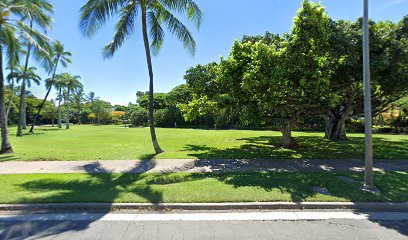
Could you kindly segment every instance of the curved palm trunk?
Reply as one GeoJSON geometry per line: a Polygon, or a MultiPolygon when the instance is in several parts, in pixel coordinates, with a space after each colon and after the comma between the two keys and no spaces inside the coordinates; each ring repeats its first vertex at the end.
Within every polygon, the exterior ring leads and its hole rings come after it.
{"type": "Polygon", "coordinates": [[[65,104],[66,112],[66,129],[69,129],[70,128],[69,117],[69,108],[68,104],[69,100],[70,91],[68,88],[67,93],[67,99],[65,99],[64,104],[65,104]]]}
{"type": "MultiPolygon", "coordinates": [[[[36,122],[37,122],[41,112],[42,108],[43,108],[52,89],[52,86],[50,86],[41,104],[33,121],[31,126],[30,133],[34,133],[34,129],[36,122]]],[[[55,78],[57,67],[58,67],[59,57],[58,57],[56,61],[56,62],[52,78],[53,81],[55,78]]]]}
{"type": "Polygon", "coordinates": [[[40,115],[40,113],[45,104],[46,101],[51,91],[52,87],[50,87],[47,92],[46,95],[43,100],[41,104],[38,109],[37,113],[34,118],[31,124],[30,133],[34,133],[34,129],[36,122],[37,122],[40,115]]]}
{"type": "Polygon", "coordinates": [[[57,122],[58,128],[62,128],[62,116],[61,101],[62,103],[61,94],[61,89],[59,89],[59,98],[60,98],[58,102],[58,120],[57,122]]]}
{"type": "Polygon", "coordinates": [[[149,73],[150,80],[149,89],[149,122],[152,141],[156,154],[162,153],[163,151],[160,147],[156,136],[154,122],[154,107],[153,96],[154,92],[153,69],[151,59],[150,47],[147,30],[146,9],[146,7],[142,7],[142,22],[143,36],[147,62],[149,73]]]}
{"type": "Polygon", "coordinates": [[[7,153],[13,153],[13,150],[8,138],[7,114],[6,113],[4,97],[5,93],[4,92],[4,83],[3,66],[3,62],[2,49],[3,51],[1,44],[0,45],[0,111],[1,111],[0,115],[1,135],[2,144],[1,145],[1,152],[2,154],[7,153]]]}

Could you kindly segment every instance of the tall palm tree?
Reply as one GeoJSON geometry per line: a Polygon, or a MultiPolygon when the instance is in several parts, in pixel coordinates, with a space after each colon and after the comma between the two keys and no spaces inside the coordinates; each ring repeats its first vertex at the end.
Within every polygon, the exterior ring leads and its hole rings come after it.
{"type": "Polygon", "coordinates": [[[109,19],[119,19],[116,25],[116,32],[112,42],[104,47],[104,58],[112,57],[115,53],[135,30],[137,17],[141,12],[141,22],[145,51],[150,81],[149,88],[149,122],[152,141],[156,154],[163,152],[158,143],[156,136],[154,125],[154,105],[153,101],[154,85],[153,69],[151,59],[151,52],[157,56],[163,44],[165,34],[162,26],[165,25],[171,34],[175,35],[193,55],[195,53],[196,43],[191,33],[188,29],[174,14],[180,15],[185,14],[188,20],[195,23],[195,25],[198,29],[202,20],[202,12],[193,0],[93,0],[89,0],[81,9],[81,18],[80,25],[83,31],[87,36],[92,37],[96,32],[102,28],[109,19]]]}
{"type": "Polygon", "coordinates": [[[77,106],[77,114],[78,124],[81,125],[82,123],[81,115],[82,113],[82,104],[85,98],[85,93],[83,88],[78,88],[76,89],[75,89],[73,97],[74,101],[77,106]]]}
{"type": "MultiPolygon", "coordinates": [[[[42,29],[40,30],[46,30],[50,28],[53,22],[51,15],[53,12],[53,5],[46,0],[21,0],[17,3],[23,2],[28,6],[24,10],[24,14],[22,17],[21,22],[28,21],[29,23],[29,30],[34,30],[33,25],[34,23],[42,29]]],[[[33,51],[36,58],[42,60],[42,58],[50,57],[47,50],[46,55],[32,44],[30,41],[26,42],[27,49],[25,63],[25,71],[27,71],[29,67],[29,62],[32,51],[33,51]]],[[[19,126],[20,124],[22,129],[26,129],[26,110],[25,97],[26,79],[23,79],[20,96],[22,105],[19,117],[20,117],[19,126]]],[[[47,44],[47,49],[49,49],[49,44],[47,44]]]]}
{"type": "MultiPolygon", "coordinates": [[[[98,99],[99,101],[99,97],[97,97],[95,92],[91,91],[92,92],[89,92],[87,96],[87,100],[91,103],[91,110],[94,114],[95,107],[94,109],[94,104],[98,99]]],[[[93,118],[91,122],[92,122],[93,125],[93,118]]]]}
{"type": "MultiPolygon", "coordinates": [[[[17,82],[18,82],[22,81],[25,86],[23,87],[22,85],[21,89],[21,93],[19,94],[23,94],[23,90],[22,90],[24,87],[24,95],[26,95],[26,87],[30,88],[32,82],[36,83],[38,86],[40,83],[41,79],[35,72],[37,69],[34,67],[30,67],[27,69],[23,66],[19,66],[13,71],[12,76],[10,73],[10,78],[15,78],[17,82]]],[[[24,108],[25,104],[25,100],[26,99],[21,96],[20,97],[20,113],[25,111],[24,108]]],[[[17,135],[18,136],[22,136],[23,134],[22,132],[23,126],[22,124],[18,124],[17,135]]],[[[22,123],[21,119],[20,118],[20,123],[22,123]]],[[[23,117],[26,117],[24,113],[23,117]]]]}
{"type": "MultiPolygon", "coordinates": [[[[63,90],[65,86],[65,83],[61,75],[61,74],[55,76],[54,80],[52,80],[52,87],[53,85],[57,92],[57,96],[56,100],[58,101],[58,115],[57,124],[58,128],[62,128],[62,112],[61,105],[63,98],[63,90]]],[[[51,83],[49,83],[50,84],[51,86],[51,83]]]]}
{"type": "Polygon", "coordinates": [[[14,76],[14,72],[16,68],[16,66],[13,66],[8,68],[9,71],[10,69],[10,73],[7,77],[7,80],[10,85],[9,85],[11,90],[10,94],[10,98],[8,106],[6,110],[6,115],[8,119],[9,115],[9,114],[11,110],[15,91],[15,86],[16,80],[14,76]]]}
{"type": "Polygon", "coordinates": [[[80,76],[74,76],[68,73],[64,73],[60,75],[60,76],[64,84],[64,88],[65,92],[64,97],[64,103],[66,111],[66,129],[70,129],[69,116],[69,106],[71,93],[77,91],[82,88],[83,88],[83,86],[80,81],[80,76]]]}
{"type": "MultiPolygon", "coordinates": [[[[72,62],[70,57],[72,56],[71,52],[65,51],[64,46],[60,41],[55,41],[53,45],[53,50],[50,54],[50,57],[46,63],[48,69],[50,74],[52,74],[51,78],[48,80],[46,86],[47,92],[41,104],[38,109],[37,113],[33,121],[31,126],[30,133],[34,133],[34,128],[37,121],[40,115],[41,111],[44,106],[51,91],[55,82],[56,73],[58,68],[59,63],[60,64],[65,68],[66,68],[68,64],[72,62]]],[[[45,60],[46,60],[48,59],[46,57],[45,60]]]]}
{"type": "Polygon", "coordinates": [[[14,71],[16,68],[20,63],[20,55],[23,53],[21,48],[21,44],[18,42],[16,42],[15,45],[15,49],[11,56],[9,56],[8,63],[8,70],[10,70],[10,73],[8,77],[7,76],[7,80],[10,84],[10,86],[12,90],[10,95],[10,99],[9,104],[6,111],[7,119],[11,110],[14,95],[14,91],[15,79],[13,76],[14,71]]]}

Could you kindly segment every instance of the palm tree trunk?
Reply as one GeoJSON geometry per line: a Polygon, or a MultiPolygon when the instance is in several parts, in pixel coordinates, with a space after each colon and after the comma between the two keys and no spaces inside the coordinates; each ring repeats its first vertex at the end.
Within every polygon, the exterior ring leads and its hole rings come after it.
{"type": "MultiPolygon", "coordinates": [[[[12,106],[13,99],[14,95],[14,78],[12,78],[11,89],[11,94],[10,99],[6,113],[7,119],[8,119],[12,106]]],[[[13,70],[11,70],[12,75],[13,74],[13,70]]]]}
{"type": "Polygon", "coordinates": [[[15,135],[19,137],[23,136],[22,129],[23,129],[23,125],[24,121],[23,120],[25,117],[24,110],[25,100],[26,86],[25,79],[23,79],[23,82],[21,87],[20,104],[20,109],[19,120],[18,124],[17,135],[15,135]]]}
{"type": "Polygon", "coordinates": [[[81,102],[79,102],[78,105],[78,125],[82,125],[81,117],[82,109],[81,102]]]}
{"type": "Polygon", "coordinates": [[[67,92],[67,95],[65,100],[66,116],[66,129],[69,129],[70,128],[69,119],[69,108],[68,104],[69,100],[70,90],[68,88],[67,92]]]}
{"type": "Polygon", "coordinates": [[[27,129],[27,116],[26,111],[27,113],[26,106],[26,95],[25,93],[23,99],[23,103],[22,108],[23,106],[22,115],[22,129],[25,130],[27,129]]]}
{"type": "Polygon", "coordinates": [[[61,89],[59,89],[59,99],[60,97],[58,104],[58,120],[57,125],[58,123],[58,128],[62,128],[62,114],[61,103],[62,101],[61,96],[62,98],[61,93],[61,89]]]}
{"type": "Polygon", "coordinates": [[[50,87],[47,92],[46,95],[43,100],[41,104],[38,109],[37,114],[35,116],[33,121],[32,122],[30,130],[30,133],[34,133],[34,129],[36,122],[37,122],[40,115],[40,113],[45,104],[46,101],[51,91],[52,87],[50,87]]]}
{"type": "Polygon", "coordinates": [[[162,153],[163,151],[160,147],[156,136],[154,122],[154,97],[153,99],[154,90],[153,69],[151,59],[150,47],[147,30],[146,8],[145,6],[142,6],[142,25],[144,44],[146,54],[146,58],[148,67],[150,80],[149,89],[149,122],[152,141],[156,154],[162,153]]]}
{"type": "MultiPolygon", "coordinates": [[[[34,129],[36,122],[37,122],[40,115],[40,113],[45,104],[46,101],[52,89],[52,86],[49,86],[49,88],[41,104],[33,121],[31,126],[30,133],[34,133],[34,129]]],[[[55,77],[58,65],[59,60],[59,56],[56,60],[55,68],[54,69],[52,79],[53,81],[55,78],[55,77]]]]}
{"type": "MultiPolygon", "coordinates": [[[[26,80],[27,79],[23,78],[21,90],[20,99],[20,112],[19,116],[20,116],[19,124],[17,134],[17,136],[22,136],[22,129],[26,129],[26,109],[25,105],[26,85],[26,80]]],[[[29,60],[30,58],[32,45],[29,42],[28,47],[25,61],[24,74],[25,75],[26,75],[28,68],[29,60]]],[[[32,29],[33,25],[33,21],[31,18],[30,25],[30,29],[32,29]]]]}
{"type": "Polygon", "coordinates": [[[4,89],[4,84],[3,63],[3,50],[1,44],[0,45],[0,111],[1,111],[0,115],[1,135],[2,144],[1,145],[1,152],[2,154],[9,153],[13,153],[13,150],[8,138],[7,114],[6,113],[4,97],[5,94],[4,89]]]}

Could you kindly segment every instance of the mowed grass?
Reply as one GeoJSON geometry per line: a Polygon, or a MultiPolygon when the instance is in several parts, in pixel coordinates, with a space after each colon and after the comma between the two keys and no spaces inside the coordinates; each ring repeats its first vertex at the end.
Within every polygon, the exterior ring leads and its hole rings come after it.
{"type": "MultiPolygon", "coordinates": [[[[346,159],[350,158],[363,159],[364,155],[364,134],[349,134],[350,141],[329,142],[323,139],[323,133],[295,132],[294,135],[301,144],[301,149],[291,150],[276,147],[281,139],[280,132],[266,131],[236,130],[206,130],[184,129],[157,129],[158,140],[165,152],[155,156],[153,149],[148,128],[124,128],[120,126],[73,126],[69,130],[47,127],[37,128],[34,135],[27,134],[19,138],[15,137],[15,128],[10,129],[10,139],[16,154],[0,156],[0,161],[15,160],[123,160],[146,159],[170,159],[189,158],[212,159],[242,159],[247,158],[255,159],[259,158],[268,159],[346,159]]],[[[374,154],[376,159],[408,159],[408,135],[374,135],[374,154]]]]}
{"type": "Polygon", "coordinates": [[[316,202],[320,201],[369,202],[408,202],[408,174],[401,172],[384,172],[375,174],[375,183],[382,193],[376,194],[365,192],[360,190],[363,173],[277,173],[273,173],[248,173],[212,174],[184,173],[162,174],[40,174],[18,175],[0,175],[1,186],[0,191],[0,203],[8,204],[13,203],[70,203],[77,202],[86,203],[90,202],[151,203],[175,203],[206,202],[242,202],[291,201],[296,202],[309,201],[316,202]],[[360,182],[352,183],[343,182],[335,177],[339,175],[347,176],[360,182]],[[325,195],[312,191],[315,187],[326,188],[332,195],[325,195]]]}

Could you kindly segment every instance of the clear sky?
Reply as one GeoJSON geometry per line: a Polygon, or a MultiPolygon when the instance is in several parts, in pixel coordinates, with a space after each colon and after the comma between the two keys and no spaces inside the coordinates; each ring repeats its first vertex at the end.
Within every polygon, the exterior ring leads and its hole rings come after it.
{"type": "MultiPolygon", "coordinates": [[[[241,38],[244,34],[251,35],[264,34],[266,30],[275,33],[287,32],[291,29],[292,20],[302,0],[196,0],[203,12],[205,17],[200,31],[193,31],[197,42],[197,54],[193,57],[168,33],[161,53],[152,60],[155,74],[155,92],[167,92],[177,85],[184,83],[183,76],[186,69],[199,63],[204,64],[213,61],[218,61],[220,56],[228,56],[229,52],[234,40],[241,38]]],[[[118,53],[111,59],[103,60],[101,50],[104,45],[110,42],[113,35],[113,24],[109,24],[91,40],[81,34],[78,27],[79,9],[87,0],[50,0],[55,6],[55,23],[50,34],[51,38],[59,40],[65,44],[66,49],[73,53],[73,63],[67,70],[59,69],[81,76],[87,92],[93,91],[104,100],[109,101],[113,104],[125,104],[135,101],[135,93],[139,90],[144,91],[148,90],[148,75],[140,27],[118,53]]],[[[399,21],[408,11],[408,0],[370,0],[370,17],[376,20],[388,20],[399,21]]],[[[363,0],[324,0],[320,2],[326,7],[330,16],[334,19],[343,19],[354,20],[362,15],[363,0]]],[[[30,89],[38,97],[42,97],[45,93],[44,85],[30,89]]]]}

